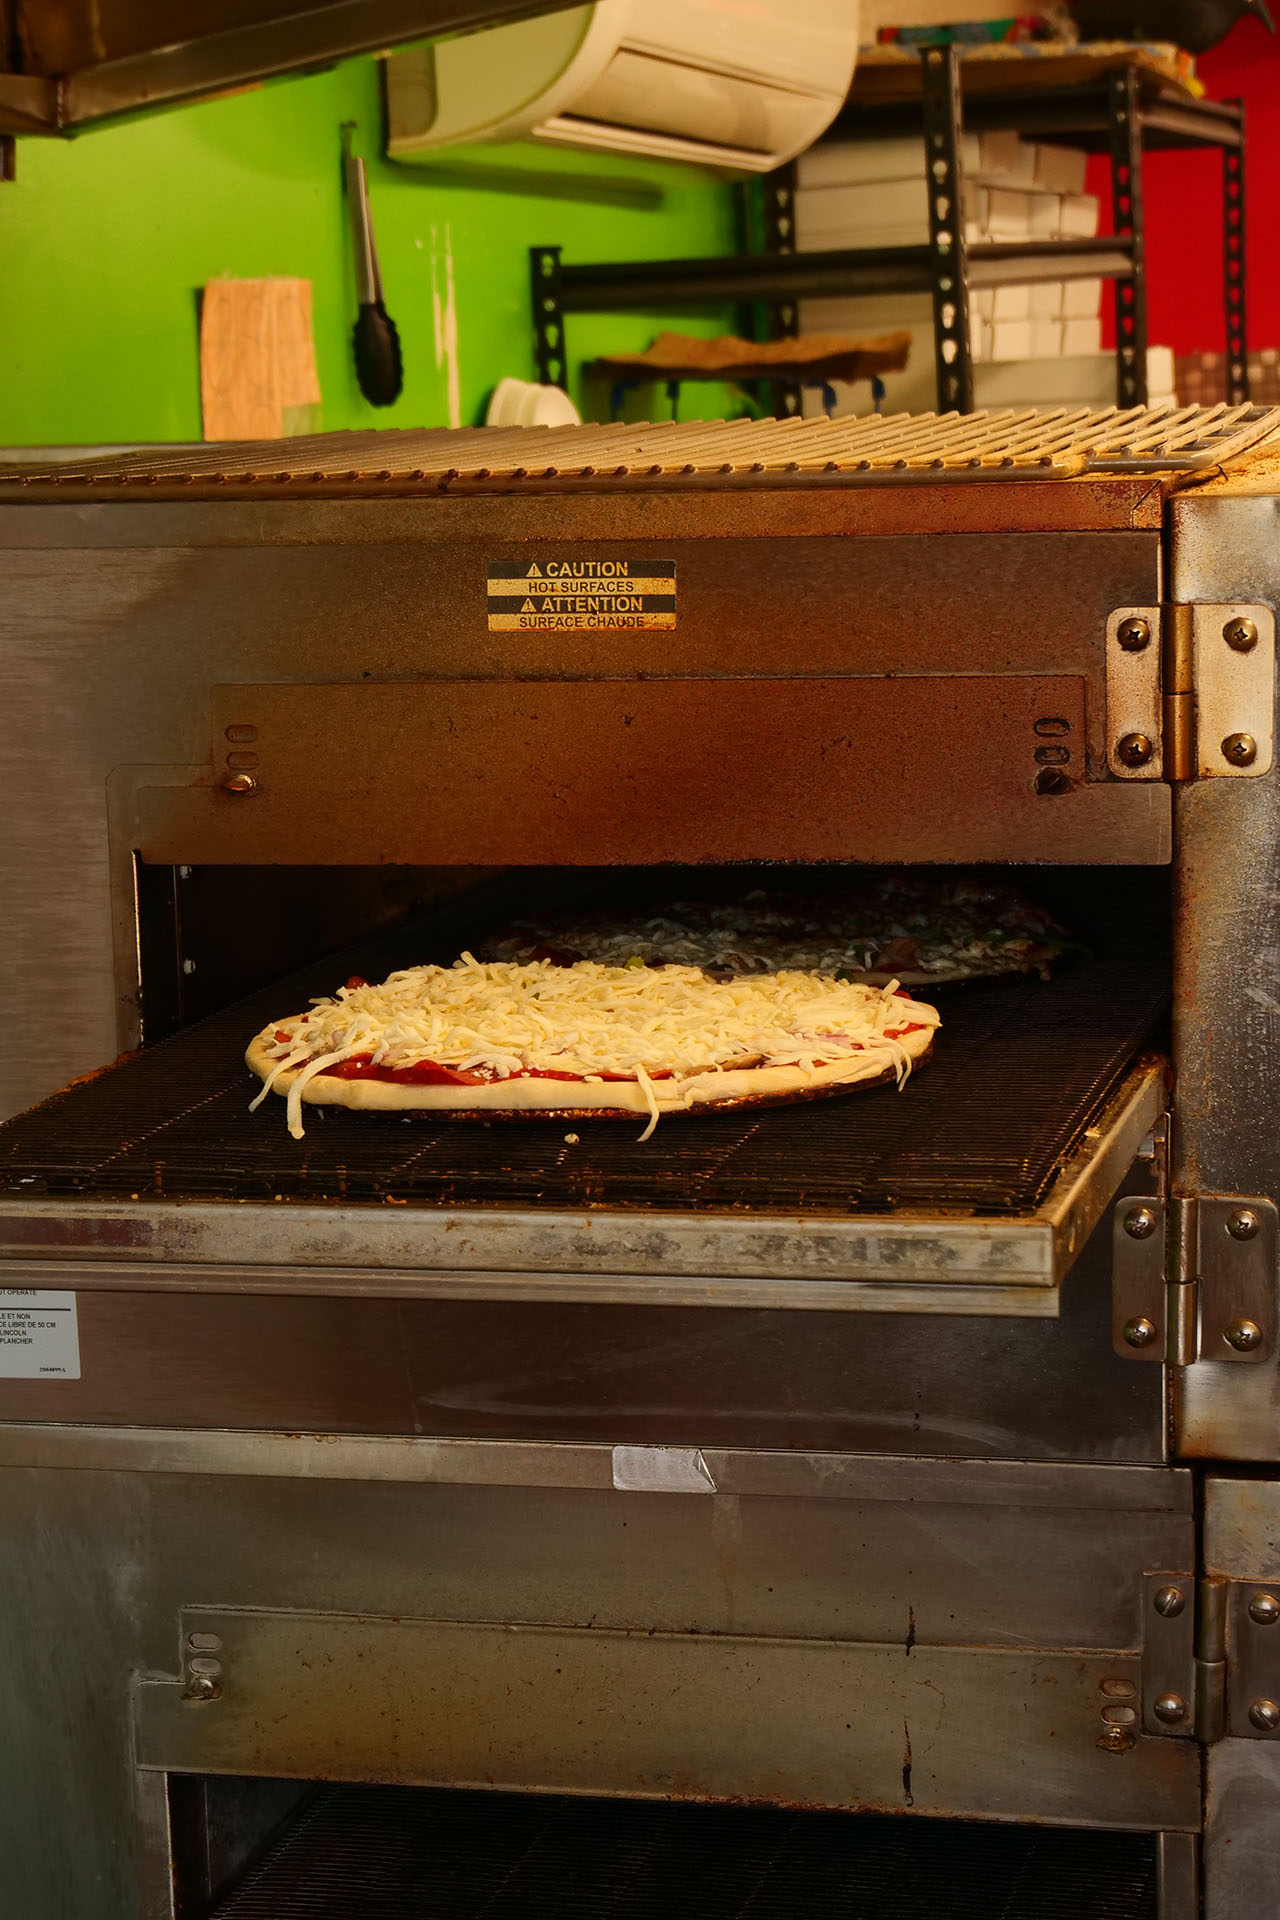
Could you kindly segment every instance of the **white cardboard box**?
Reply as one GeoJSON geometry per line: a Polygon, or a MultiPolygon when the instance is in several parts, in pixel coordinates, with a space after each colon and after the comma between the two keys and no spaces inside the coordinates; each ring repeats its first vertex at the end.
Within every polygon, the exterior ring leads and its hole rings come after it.
{"type": "Polygon", "coordinates": [[[1084,193],[1087,169],[1087,155],[1083,152],[1069,148],[1038,144],[1035,148],[1035,183],[1039,190],[1066,195],[1080,195],[1084,193]]]}
{"type": "Polygon", "coordinates": [[[1062,324],[1062,352],[1064,356],[1090,355],[1101,351],[1102,339],[1101,317],[1065,319],[1062,324]]]}
{"type": "MultiPolygon", "coordinates": [[[[861,186],[882,182],[921,179],[925,171],[923,139],[917,138],[885,140],[820,142],[798,157],[797,185],[800,190],[838,186],[861,186]]],[[[1000,183],[1031,186],[1035,177],[1036,151],[1015,133],[995,132],[963,135],[960,158],[966,178],[978,184],[1000,183]]]]}
{"type": "Polygon", "coordinates": [[[1062,316],[1067,319],[1096,318],[1101,312],[1103,280],[1090,278],[1068,281],[1062,284],[1062,316]]]}

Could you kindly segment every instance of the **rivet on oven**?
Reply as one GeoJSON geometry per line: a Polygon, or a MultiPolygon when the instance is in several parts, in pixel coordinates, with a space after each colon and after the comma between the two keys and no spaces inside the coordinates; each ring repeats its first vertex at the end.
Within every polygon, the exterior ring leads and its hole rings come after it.
{"type": "Polygon", "coordinates": [[[1223,636],[1230,648],[1242,653],[1251,651],[1258,641],[1258,631],[1255,622],[1245,617],[1235,617],[1227,622],[1223,631],[1223,636]]]}
{"type": "Polygon", "coordinates": [[[254,792],[257,787],[257,781],[253,774],[247,771],[234,771],[223,776],[220,783],[224,790],[230,793],[240,795],[254,792]]]}
{"type": "Polygon", "coordinates": [[[254,725],[245,723],[229,724],[225,730],[225,738],[234,743],[252,743],[258,739],[258,728],[254,725]]]}
{"type": "Polygon", "coordinates": [[[1124,1227],[1127,1234],[1131,1237],[1139,1240],[1148,1238],[1156,1231],[1157,1219],[1155,1212],[1149,1206],[1139,1206],[1129,1210],[1124,1217],[1124,1227]]]}
{"type": "Polygon", "coordinates": [[[1138,1717],[1134,1707],[1127,1705],[1108,1705],[1101,1710],[1101,1717],[1105,1723],[1117,1726],[1132,1726],[1138,1717]]]}
{"type": "Polygon", "coordinates": [[[1071,756],[1070,748],[1049,745],[1039,747],[1034,750],[1033,757],[1036,763],[1043,766],[1061,766],[1069,763],[1071,756]]]}
{"type": "Polygon", "coordinates": [[[1152,740],[1142,733],[1131,733],[1121,737],[1116,749],[1117,757],[1127,766],[1137,768],[1145,765],[1152,759],[1155,750],[1152,740]]]}
{"type": "Polygon", "coordinates": [[[1066,718],[1046,716],[1037,719],[1033,724],[1033,732],[1043,738],[1059,738],[1071,733],[1071,724],[1066,718]]]}
{"type": "Polygon", "coordinates": [[[1158,1695],[1152,1705],[1152,1710],[1156,1718],[1166,1725],[1174,1725],[1187,1718],[1187,1704],[1183,1697],[1173,1692],[1158,1695]]]}
{"type": "Polygon", "coordinates": [[[1157,1330],[1153,1322],[1145,1316],[1140,1316],[1125,1323],[1122,1332],[1126,1344],[1139,1349],[1150,1345],[1157,1335],[1157,1330]]]}
{"type": "Polygon", "coordinates": [[[1243,1353],[1251,1352],[1257,1349],[1263,1338],[1260,1327],[1253,1320],[1242,1318],[1231,1323],[1224,1331],[1223,1338],[1234,1350],[1243,1353]]]}
{"type": "Polygon", "coordinates": [[[1130,652],[1142,651],[1149,645],[1151,638],[1150,623],[1145,619],[1134,616],[1123,620],[1117,628],[1116,637],[1121,648],[1130,652]]]}
{"type": "Polygon", "coordinates": [[[1186,1603],[1185,1593],[1182,1588],[1172,1584],[1159,1589],[1154,1596],[1153,1603],[1155,1610],[1164,1618],[1176,1618],[1184,1611],[1186,1603]]]}
{"type": "Polygon", "coordinates": [[[1108,1726],[1096,1741],[1097,1747],[1112,1753],[1124,1753],[1130,1751],[1136,1743],[1136,1737],[1132,1729],[1125,1727],[1108,1726]]]}
{"type": "Polygon", "coordinates": [[[1265,1626],[1275,1624],[1280,1618],[1280,1603],[1271,1592],[1259,1592],[1252,1597],[1248,1606],[1249,1617],[1256,1625],[1265,1626]]]}
{"type": "Polygon", "coordinates": [[[1245,766],[1252,764],[1257,755],[1257,744],[1253,736],[1246,732],[1232,733],[1223,740],[1221,750],[1224,756],[1232,765],[1245,766]]]}
{"type": "Polygon", "coordinates": [[[1100,1682],[1100,1691],[1105,1697],[1125,1701],[1135,1698],[1137,1690],[1134,1682],[1123,1678],[1107,1678],[1100,1682]]]}
{"type": "Polygon", "coordinates": [[[1242,1208],[1231,1214],[1226,1223],[1227,1231],[1234,1239],[1242,1241],[1253,1238],[1258,1233],[1259,1223],[1258,1215],[1252,1209],[1242,1208]]]}

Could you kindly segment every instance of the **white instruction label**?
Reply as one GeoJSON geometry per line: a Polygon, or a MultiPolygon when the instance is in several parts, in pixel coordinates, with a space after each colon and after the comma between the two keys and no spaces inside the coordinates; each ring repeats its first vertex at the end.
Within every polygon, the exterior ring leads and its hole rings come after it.
{"type": "Polygon", "coordinates": [[[70,1291],[0,1289],[0,1379],[51,1377],[79,1380],[80,1370],[76,1294],[70,1291]]]}

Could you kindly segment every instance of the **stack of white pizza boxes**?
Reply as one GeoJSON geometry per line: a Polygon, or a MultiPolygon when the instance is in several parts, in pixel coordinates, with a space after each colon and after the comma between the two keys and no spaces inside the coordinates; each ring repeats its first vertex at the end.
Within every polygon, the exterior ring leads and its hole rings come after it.
{"type": "MultiPolygon", "coordinates": [[[[971,290],[970,325],[977,404],[1110,404],[1114,398],[1114,357],[1102,351],[1101,279],[1075,278],[971,290]]],[[[810,149],[798,162],[795,221],[798,250],[867,249],[928,243],[929,229],[923,140],[829,141],[810,149]]],[[[1065,240],[1096,237],[1099,224],[1099,200],[1084,191],[1086,155],[1069,149],[1025,142],[1014,132],[963,135],[964,213],[968,242],[1065,240]]],[[[802,332],[842,332],[867,337],[898,331],[912,332],[913,346],[908,370],[886,378],[885,410],[926,410],[934,404],[933,318],[930,296],[901,294],[802,301],[800,319],[802,332]]],[[[1172,356],[1156,349],[1150,371],[1158,398],[1173,387],[1172,356]]],[[[867,388],[841,385],[836,388],[838,412],[867,410],[867,388]]],[[[806,412],[821,411],[817,390],[806,393],[806,412]]]]}

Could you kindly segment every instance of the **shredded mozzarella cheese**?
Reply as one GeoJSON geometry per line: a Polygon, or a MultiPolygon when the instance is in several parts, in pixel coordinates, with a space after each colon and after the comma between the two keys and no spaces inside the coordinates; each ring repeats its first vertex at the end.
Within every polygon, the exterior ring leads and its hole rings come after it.
{"type": "Polygon", "coordinates": [[[428,1063],[498,1081],[526,1072],[560,1073],[597,1083],[603,1075],[635,1080],[651,1115],[643,1138],[651,1137],[662,1106],[691,1105],[686,1082],[703,1073],[761,1066],[798,1066],[806,1075],[857,1055],[880,1055],[902,1084],[910,1070],[910,1055],[890,1029],[940,1024],[936,1010],[884,989],[799,971],[713,980],[695,966],[634,967],[584,962],[565,968],[546,961],[480,963],[468,952],[451,967],[429,966],[403,970],[379,985],[344,986],[333,998],[314,1001],[309,1013],[274,1022],[261,1037],[262,1050],[273,1065],[253,1106],[265,1098],[281,1072],[297,1072],[287,1091],[290,1133],[301,1136],[301,1091],[310,1080],[337,1062],[359,1056],[392,1070],[428,1063]]]}

